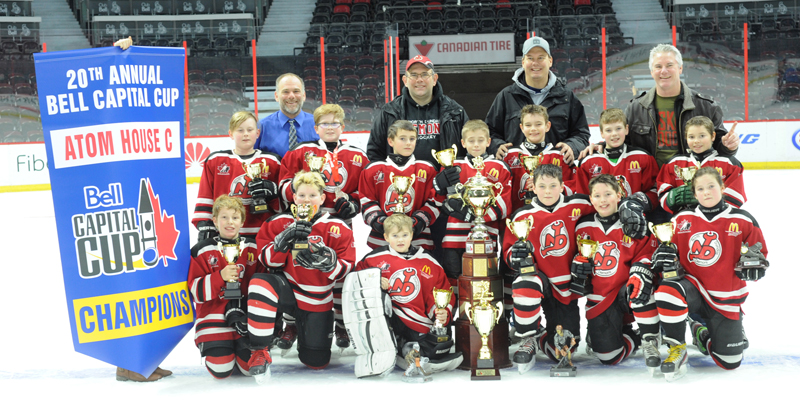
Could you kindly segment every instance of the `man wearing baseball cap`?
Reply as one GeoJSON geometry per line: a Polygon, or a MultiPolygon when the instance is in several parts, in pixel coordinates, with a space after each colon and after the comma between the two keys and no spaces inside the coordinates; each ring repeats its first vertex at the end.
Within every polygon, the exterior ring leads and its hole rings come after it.
{"type": "Polygon", "coordinates": [[[525,105],[534,104],[547,108],[551,127],[546,135],[545,142],[551,143],[561,150],[567,163],[571,165],[575,157],[587,146],[590,135],[583,105],[566,86],[566,79],[557,77],[550,71],[553,61],[550,51],[550,45],[544,38],[532,37],[523,44],[522,67],[517,70],[512,77],[513,83],[502,90],[496,97],[487,114],[486,120],[491,132],[492,143],[489,152],[497,151],[498,158],[504,157],[509,147],[519,145],[526,140],[520,128],[519,112],[525,105]]]}
{"type": "Polygon", "coordinates": [[[431,149],[438,151],[450,147],[454,144],[460,149],[459,156],[466,154],[460,142],[462,128],[468,117],[462,106],[444,94],[442,87],[438,82],[438,76],[434,71],[434,63],[425,56],[417,55],[408,61],[403,79],[404,87],[401,95],[384,106],[374,120],[367,147],[367,156],[372,162],[385,160],[392,151],[387,141],[387,129],[397,120],[409,120],[417,129],[418,137],[414,155],[415,159],[428,161],[438,168],[439,164],[432,158],[431,149]]]}

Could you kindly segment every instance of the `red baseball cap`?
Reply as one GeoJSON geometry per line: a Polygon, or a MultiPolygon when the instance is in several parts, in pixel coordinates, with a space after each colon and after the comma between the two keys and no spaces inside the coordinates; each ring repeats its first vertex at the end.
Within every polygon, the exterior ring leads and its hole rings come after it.
{"type": "Polygon", "coordinates": [[[409,59],[406,65],[406,72],[413,64],[417,63],[420,63],[430,69],[434,69],[434,65],[430,59],[425,56],[419,55],[418,55],[414,57],[410,59],[409,59]]]}

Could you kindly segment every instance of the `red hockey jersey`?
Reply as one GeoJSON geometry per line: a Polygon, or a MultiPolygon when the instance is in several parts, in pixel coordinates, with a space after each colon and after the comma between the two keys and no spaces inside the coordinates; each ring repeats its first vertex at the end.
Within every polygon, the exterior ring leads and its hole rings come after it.
{"type": "MultiPolygon", "coordinates": [[[[511,213],[526,205],[525,201],[526,185],[527,181],[530,176],[523,165],[521,157],[534,156],[524,145],[509,148],[508,154],[502,159],[509,167],[512,174],[511,197],[511,213]]],[[[561,167],[562,171],[562,177],[564,184],[567,188],[564,194],[571,195],[575,190],[575,184],[573,174],[573,169],[566,162],[560,150],[548,144],[541,153],[542,155],[542,160],[540,164],[552,164],[561,167]]]]}
{"type": "Polygon", "coordinates": [[[641,239],[633,239],[622,232],[622,223],[618,220],[606,230],[598,219],[599,215],[595,214],[581,219],[576,227],[576,239],[590,239],[598,242],[598,248],[592,260],[594,267],[593,274],[591,278],[592,293],[587,294],[586,315],[587,319],[593,319],[602,313],[615,301],[620,290],[628,282],[630,269],[634,262],[650,263],[650,258],[658,243],[651,235],[641,239]]]}
{"type": "Polygon", "coordinates": [[[762,232],[755,219],[746,211],[728,205],[709,221],[699,207],[691,211],[682,211],[674,217],[676,228],[672,241],[677,247],[681,264],[686,270],[686,278],[696,286],[709,305],[730,319],[739,319],[741,306],[749,293],[745,282],[736,276],[734,269],[740,258],[740,250],[743,243],[750,245],[760,242],[763,246],[761,252],[767,257],[768,251],[762,232]]]}
{"type": "MultiPolygon", "coordinates": [[[[405,254],[399,254],[388,246],[384,246],[371,252],[357,264],[356,271],[374,267],[381,269],[381,277],[389,279],[389,287],[388,292],[392,301],[393,311],[403,322],[406,326],[419,333],[425,333],[429,332],[435,320],[435,314],[436,308],[433,296],[433,289],[449,289],[451,286],[442,267],[428,252],[421,248],[411,248],[415,253],[407,258],[405,254]]],[[[447,307],[448,316],[447,321],[451,321],[456,297],[452,296],[447,307]]]]}
{"type": "MultiPolygon", "coordinates": [[[[512,221],[517,221],[533,216],[534,226],[528,236],[528,240],[533,244],[534,250],[533,256],[538,271],[549,279],[553,294],[558,301],[567,304],[578,297],[569,291],[570,273],[570,266],[576,251],[575,226],[581,217],[595,212],[588,196],[576,194],[568,197],[561,196],[551,212],[539,204],[536,199],[529,205],[524,206],[511,217],[512,221]]],[[[503,248],[502,254],[508,264],[511,247],[517,239],[506,226],[502,242],[503,248]]]]}
{"type": "MultiPolygon", "coordinates": [[[[217,237],[197,243],[192,249],[192,256],[187,283],[196,306],[197,316],[195,328],[195,345],[205,342],[212,341],[233,340],[239,337],[235,329],[226,324],[224,314],[229,300],[223,298],[223,294],[226,284],[220,273],[228,264],[216,245],[221,240],[217,237]]],[[[236,262],[240,269],[239,282],[243,294],[247,294],[247,287],[250,279],[257,269],[257,247],[253,240],[243,237],[245,246],[236,262]]],[[[233,241],[222,240],[223,243],[233,243],[233,241]]]]}
{"type": "Polygon", "coordinates": [[[576,193],[590,195],[588,188],[589,181],[594,177],[603,174],[610,174],[621,180],[626,196],[639,192],[644,192],[650,200],[651,205],[655,206],[658,201],[658,196],[656,192],[656,181],[659,171],[658,165],[655,158],[642,149],[623,145],[621,154],[616,163],[612,162],[604,153],[596,153],[586,157],[579,163],[576,172],[576,193]]]}
{"type": "Polygon", "coordinates": [[[262,223],[271,216],[281,211],[280,201],[277,197],[268,203],[272,211],[260,214],[250,214],[252,199],[247,190],[247,184],[252,180],[246,174],[242,164],[250,164],[264,161],[268,167],[261,177],[277,184],[281,163],[279,157],[274,154],[257,150],[252,156],[245,157],[237,155],[230,150],[213,152],[205,161],[192,223],[196,227],[200,221],[211,221],[214,200],[221,195],[228,195],[234,197],[240,197],[247,211],[245,222],[240,231],[240,235],[254,239],[262,223]]]}
{"type": "Polygon", "coordinates": [[[324,141],[318,141],[302,143],[286,153],[281,162],[280,175],[280,187],[282,199],[288,203],[294,202],[291,184],[295,174],[302,170],[310,170],[305,159],[306,152],[321,157],[328,157],[322,171],[326,183],[325,192],[326,197],[321,210],[328,212],[334,212],[334,206],[336,199],[335,192],[337,188],[359,200],[360,196],[358,191],[361,172],[369,163],[365,153],[356,147],[340,143],[335,152],[328,152],[324,141]],[[334,157],[336,157],[336,176],[333,172],[334,157]]]}
{"type": "Polygon", "coordinates": [[[677,155],[662,167],[659,173],[657,181],[659,199],[662,207],[669,213],[674,213],[677,209],[669,208],[666,203],[668,192],[673,188],[684,185],[683,180],[677,175],[675,167],[713,167],[719,172],[725,185],[724,196],[726,202],[738,208],[746,202],[743,177],[743,166],[734,156],[719,155],[715,150],[702,161],[698,161],[694,153],[677,155]]]}
{"type": "MultiPolygon", "coordinates": [[[[496,208],[488,208],[484,217],[487,228],[497,249],[497,244],[500,222],[508,216],[512,190],[511,185],[511,172],[507,165],[502,161],[486,156],[484,160],[484,169],[482,173],[492,184],[499,183],[502,187],[502,191],[497,188],[493,189],[496,199],[496,208]]],[[[442,247],[447,248],[465,248],[467,237],[472,227],[472,222],[466,222],[453,217],[448,217],[446,234],[443,240],[442,247]]],[[[474,176],[478,173],[470,160],[463,158],[454,162],[454,166],[461,167],[460,182],[465,184],[469,178],[474,176]]],[[[443,202],[448,197],[437,195],[437,200],[443,202]]]]}
{"type": "MultiPolygon", "coordinates": [[[[404,203],[405,214],[410,216],[418,210],[422,211],[427,219],[426,226],[421,235],[412,241],[412,245],[428,249],[433,249],[433,243],[430,233],[430,227],[439,215],[433,184],[433,179],[437,173],[433,165],[428,162],[415,160],[413,154],[405,165],[399,167],[389,156],[385,161],[373,162],[362,172],[359,188],[361,199],[362,216],[367,219],[370,213],[377,211],[382,212],[387,215],[392,215],[398,202],[404,203]],[[399,197],[390,180],[392,174],[396,176],[415,176],[415,181],[403,197],[399,197]]],[[[370,248],[377,248],[388,244],[382,235],[371,229],[367,243],[370,248]]]]}
{"type": "Polygon", "coordinates": [[[342,277],[350,271],[355,261],[355,248],[352,231],[343,221],[326,213],[322,213],[313,221],[312,230],[308,238],[309,242],[315,242],[320,243],[333,249],[337,256],[337,265],[333,271],[325,273],[318,270],[308,269],[296,263],[293,258],[290,250],[284,253],[274,250],[274,237],[283,231],[291,224],[295,222],[294,218],[289,214],[284,213],[275,216],[268,221],[264,223],[258,234],[256,241],[260,250],[259,259],[266,267],[282,269],[294,293],[299,309],[314,312],[324,312],[333,309],[333,296],[332,292],[334,281],[342,277]]]}

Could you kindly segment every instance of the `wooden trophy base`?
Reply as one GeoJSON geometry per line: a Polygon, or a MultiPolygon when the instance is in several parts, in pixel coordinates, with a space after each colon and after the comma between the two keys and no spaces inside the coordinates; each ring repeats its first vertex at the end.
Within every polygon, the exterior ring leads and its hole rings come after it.
{"type": "Polygon", "coordinates": [[[550,370],[550,377],[573,377],[577,376],[577,367],[574,366],[570,367],[557,368],[556,366],[552,366],[550,370]]]}

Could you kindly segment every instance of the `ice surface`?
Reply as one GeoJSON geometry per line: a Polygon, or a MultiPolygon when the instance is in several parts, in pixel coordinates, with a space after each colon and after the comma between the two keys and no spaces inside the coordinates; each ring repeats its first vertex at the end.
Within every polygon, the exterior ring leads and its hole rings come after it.
{"type": "MultiPolygon", "coordinates": [[[[0,367],[0,388],[6,404],[15,402],[28,406],[40,406],[39,402],[59,402],[84,406],[151,406],[173,404],[228,404],[238,406],[268,406],[278,403],[306,407],[305,402],[337,406],[397,406],[402,405],[449,406],[456,401],[475,406],[497,403],[536,407],[561,402],[576,406],[696,406],[699,402],[740,406],[777,401],[782,395],[789,398],[800,377],[800,345],[794,343],[800,333],[794,313],[798,291],[792,273],[796,273],[800,250],[793,237],[800,233],[798,218],[793,214],[800,199],[800,191],[795,187],[800,175],[798,170],[745,171],[748,202],[744,207],[758,219],[767,241],[771,266],[763,282],[751,283],[744,322],[750,344],[740,369],[724,371],[690,345],[688,376],[670,385],[661,377],[649,377],[640,351],[617,367],[603,367],[596,358],[587,356],[582,345],[574,360],[580,370],[576,378],[549,378],[550,362],[540,354],[534,369],[520,376],[515,368],[503,369],[501,382],[470,382],[468,372],[458,371],[436,374],[431,384],[405,384],[401,380],[402,371],[396,370],[386,378],[356,379],[353,373],[354,355],[351,348],[343,354],[333,345],[333,357],[328,368],[316,372],[301,365],[294,350],[283,358],[274,352],[271,381],[259,387],[252,378],[241,377],[215,381],[205,369],[190,332],[160,366],[173,370],[175,375],[153,383],[116,382],[114,367],[73,351],[50,191],[0,194],[0,212],[5,216],[3,246],[5,289],[0,300],[3,309],[0,367]]],[[[193,209],[197,188],[197,184],[187,186],[189,210],[193,209]]],[[[367,253],[364,237],[357,244],[359,258],[367,253]]],[[[362,223],[356,227],[356,236],[367,237],[362,223]]]]}

